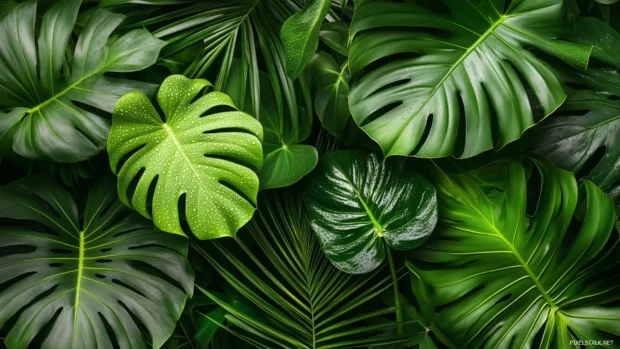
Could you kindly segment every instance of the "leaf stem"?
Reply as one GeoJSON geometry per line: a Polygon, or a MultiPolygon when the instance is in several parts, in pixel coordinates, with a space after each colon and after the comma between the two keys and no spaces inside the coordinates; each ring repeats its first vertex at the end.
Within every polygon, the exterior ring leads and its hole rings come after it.
{"type": "Polygon", "coordinates": [[[389,265],[392,277],[393,284],[394,288],[394,296],[396,320],[398,324],[397,330],[397,334],[400,335],[402,334],[402,327],[400,323],[402,322],[402,311],[401,307],[399,290],[398,283],[398,279],[395,268],[393,260],[389,246],[384,242],[385,249],[386,248],[389,265]]]}

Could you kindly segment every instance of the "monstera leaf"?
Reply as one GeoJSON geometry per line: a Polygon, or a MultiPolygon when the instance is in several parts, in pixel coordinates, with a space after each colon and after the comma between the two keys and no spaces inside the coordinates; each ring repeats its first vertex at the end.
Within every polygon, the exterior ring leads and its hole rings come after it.
{"type": "Polygon", "coordinates": [[[534,128],[532,134],[532,150],[548,157],[559,167],[576,172],[581,172],[586,166],[589,171],[586,178],[608,193],[618,204],[617,212],[620,212],[620,139],[618,135],[620,131],[620,76],[617,71],[620,67],[620,35],[613,29],[604,23],[592,18],[584,18],[577,22],[578,35],[576,40],[594,45],[593,57],[605,63],[602,67],[585,71],[563,70],[562,76],[573,88],[566,103],[559,109],[558,113],[534,128]]]}
{"type": "Polygon", "coordinates": [[[112,44],[108,44],[110,35],[125,17],[105,10],[95,10],[83,28],[75,46],[68,46],[81,2],[81,0],[60,0],[43,15],[40,27],[36,26],[37,1],[28,1],[16,6],[0,22],[0,108],[9,110],[0,112],[0,151],[6,154],[13,151],[29,159],[50,160],[56,162],[75,162],[87,159],[104,149],[109,129],[109,120],[96,114],[95,109],[110,113],[120,96],[130,91],[139,90],[149,93],[155,92],[155,86],[151,84],[103,76],[109,72],[131,72],[143,69],[155,63],[160,50],[165,44],[143,29],[134,30],[116,39],[112,44]],[[39,35],[35,38],[35,26],[39,35]]]}
{"type": "MultiPolygon", "coordinates": [[[[126,5],[117,11],[127,11],[127,4],[139,4],[133,16],[145,18],[132,26],[152,28],[155,36],[170,42],[161,53],[166,58],[198,42],[204,43],[202,51],[184,72],[186,76],[194,78],[202,77],[208,72],[214,72],[213,86],[216,90],[225,92],[230,95],[238,94],[244,96],[239,103],[233,96],[237,107],[261,121],[265,130],[265,160],[260,175],[262,189],[284,187],[296,182],[313,169],[319,156],[313,147],[303,144],[308,138],[312,129],[313,113],[309,88],[303,77],[293,80],[288,75],[284,49],[280,34],[285,21],[304,9],[304,0],[265,1],[259,0],[220,0],[216,1],[188,0],[187,5],[178,8],[178,1],[102,0],[100,6],[126,5]],[[155,9],[155,14],[147,17],[145,9],[155,9]],[[263,115],[264,103],[269,103],[267,115],[263,115]],[[240,73],[242,79],[234,80],[229,77],[240,73]],[[159,8],[144,5],[163,5],[159,8]],[[263,76],[267,76],[267,81],[263,82],[263,76]]],[[[337,18],[340,12],[340,1],[333,1],[329,14],[330,18],[337,18]]],[[[297,25],[308,38],[315,35],[312,31],[305,31],[305,27],[297,25]]],[[[317,4],[326,0],[315,0],[317,4]]]]}
{"type": "Polygon", "coordinates": [[[317,168],[304,184],[304,197],[310,223],[326,255],[337,268],[348,273],[360,274],[374,270],[384,261],[387,247],[399,250],[408,250],[416,247],[426,240],[433,230],[437,221],[437,204],[434,187],[421,176],[407,167],[404,159],[391,159],[384,161],[375,153],[368,154],[357,150],[347,150],[328,153],[322,157],[317,168]]]}
{"type": "Polygon", "coordinates": [[[10,219],[1,222],[0,228],[0,282],[2,287],[0,294],[0,326],[9,331],[4,341],[9,349],[33,347],[54,349],[63,348],[133,348],[159,348],[172,333],[185,304],[186,298],[192,295],[194,275],[189,263],[185,258],[188,243],[185,238],[155,230],[150,222],[132,212],[116,199],[113,181],[104,179],[90,191],[84,205],[79,205],[66,190],[46,178],[31,177],[0,187],[0,217],[10,219]]]}
{"type": "MultiPolygon", "coordinates": [[[[291,133],[287,131],[285,121],[290,115],[284,115],[279,112],[277,99],[271,91],[270,80],[266,73],[260,72],[259,77],[259,83],[261,95],[258,120],[262,123],[265,134],[263,145],[264,159],[263,166],[259,172],[260,189],[269,189],[290,186],[298,181],[314,169],[318,161],[318,152],[313,146],[296,143],[300,140],[296,137],[297,132],[291,133]]],[[[248,113],[251,113],[251,97],[236,87],[244,84],[243,69],[239,61],[235,59],[225,91],[231,98],[235,104],[248,113]]],[[[303,125],[296,126],[304,129],[303,125]]]]}
{"type": "Polygon", "coordinates": [[[184,235],[181,223],[184,214],[192,232],[201,240],[235,235],[238,229],[250,219],[255,209],[259,181],[255,172],[261,168],[263,132],[260,123],[250,116],[237,110],[228,96],[215,91],[198,98],[203,89],[211,86],[208,81],[200,79],[192,80],[179,75],[172,75],[163,82],[156,98],[165,116],[160,116],[146,95],[138,91],[132,92],[122,97],[115,108],[108,146],[111,168],[119,177],[118,190],[121,201],[132,207],[146,217],[153,219],[157,227],[167,232],[184,235]]]}
{"type": "Polygon", "coordinates": [[[380,145],[386,155],[415,155],[421,157],[471,157],[495,146],[501,147],[519,138],[523,132],[536,122],[526,90],[531,89],[545,116],[561,105],[566,95],[550,67],[531,51],[541,52],[557,57],[582,69],[587,65],[591,47],[555,39],[562,31],[565,15],[564,0],[524,0],[520,1],[486,0],[475,1],[441,0],[440,4],[433,2],[362,2],[357,9],[351,27],[352,44],[349,54],[349,66],[354,79],[349,97],[350,112],[360,127],[380,145]]]}
{"type": "Polygon", "coordinates": [[[612,342],[620,339],[620,308],[616,305],[620,296],[620,278],[617,272],[620,251],[619,234],[614,228],[615,217],[613,203],[603,192],[590,182],[585,183],[587,213],[583,222],[573,218],[578,199],[578,185],[572,173],[555,168],[548,160],[535,157],[527,167],[515,162],[497,161],[464,174],[448,175],[440,171],[436,177],[440,217],[437,232],[416,252],[410,268],[429,286],[428,295],[437,306],[434,322],[462,348],[571,348],[571,341],[609,341],[596,347],[615,347],[612,342]]]}

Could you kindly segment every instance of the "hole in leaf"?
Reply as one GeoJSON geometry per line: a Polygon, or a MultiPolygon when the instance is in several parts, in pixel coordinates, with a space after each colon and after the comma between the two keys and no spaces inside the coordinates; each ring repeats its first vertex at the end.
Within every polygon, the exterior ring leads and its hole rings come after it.
{"type": "Polygon", "coordinates": [[[201,118],[221,113],[233,112],[237,112],[237,109],[231,106],[225,105],[217,105],[207,110],[200,115],[201,118]]]}
{"type": "Polygon", "coordinates": [[[32,275],[37,274],[37,272],[32,271],[17,276],[13,278],[9,279],[2,283],[0,283],[0,293],[4,292],[6,289],[22,280],[23,280],[32,275]]]}
{"type": "Polygon", "coordinates": [[[98,312],[98,315],[100,319],[104,326],[107,335],[110,339],[114,348],[120,348],[119,344],[113,329],[106,318],[104,317],[102,313],[98,312]]]}
{"type": "Polygon", "coordinates": [[[104,248],[99,251],[104,253],[107,252],[108,252],[112,250],[112,248],[104,248]]]}
{"type": "Polygon", "coordinates": [[[60,306],[60,308],[56,310],[54,314],[47,322],[44,327],[40,329],[35,337],[29,342],[28,348],[36,349],[40,348],[42,343],[50,333],[50,331],[58,318],[62,312],[64,308],[60,306]]]}
{"type": "Polygon", "coordinates": [[[589,175],[590,171],[596,167],[601,160],[602,160],[606,153],[606,146],[603,145],[596,149],[596,150],[586,161],[581,168],[576,174],[576,178],[580,180],[585,178],[589,175]]]}
{"type": "Polygon", "coordinates": [[[227,182],[223,180],[220,180],[219,183],[223,186],[227,188],[243,198],[254,207],[256,207],[255,203],[254,205],[254,200],[249,197],[244,193],[232,184],[227,182]]]}
{"type": "Polygon", "coordinates": [[[102,274],[96,273],[95,272],[95,276],[100,279],[102,279],[106,278],[106,276],[102,274]]]}
{"type": "Polygon", "coordinates": [[[132,200],[140,180],[145,172],[145,168],[141,168],[132,179],[129,184],[127,188],[126,194],[128,199],[131,201],[132,200]]]}
{"type": "Polygon", "coordinates": [[[375,120],[392,110],[396,108],[401,105],[402,105],[402,102],[395,102],[390,104],[389,104],[378,109],[372,113],[362,122],[361,127],[365,126],[375,120]]]}
{"type": "Polygon", "coordinates": [[[128,289],[135,293],[139,294],[141,296],[146,298],[146,296],[140,291],[132,286],[129,285],[124,282],[117,279],[112,279],[112,282],[123,287],[128,289]]]}
{"type": "Polygon", "coordinates": [[[422,147],[425,143],[429,136],[432,128],[434,116],[432,114],[427,117],[426,125],[423,133],[418,144],[416,146],[412,152],[414,154],[418,152],[422,147]]]}
{"type": "Polygon", "coordinates": [[[149,343],[153,341],[149,333],[147,328],[141,320],[121,301],[117,301],[125,310],[130,316],[144,337],[144,340],[149,343]]]}
{"type": "Polygon", "coordinates": [[[183,287],[175,280],[168,275],[164,273],[160,270],[156,268],[145,262],[136,260],[129,261],[130,266],[134,268],[139,271],[146,273],[154,277],[160,278],[160,279],[164,280],[178,289],[183,291],[183,287]]]}
{"type": "Polygon", "coordinates": [[[94,261],[97,263],[109,263],[114,262],[110,259],[99,259],[94,261]]]}
{"type": "Polygon", "coordinates": [[[150,184],[147,193],[146,206],[147,204],[147,211],[152,217],[152,213],[153,201],[155,192],[159,177],[159,175],[156,175],[150,184]]]}
{"type": "Polygon", "coordinates": [[[50,267],[56,268],[54,267],[60,267],[64,265],[63,263],[50,263],[49,266],[50,267]]]}
{"type": "Polygon", "coordinates": [[[465,148],[466,141],[467,137],[467,120],[465,111],[465,107],[462,94],[460,92],[457,96],[459,104],[458,111],[459,109],[459,119],[457,137],[455,143],[454,153],[454,157],[459,158],[463,155],[465,148]]]}
{"type": "Polygon", "coordinates": [[[17,254],[24,254],[31,253],[37,250],[36,247],[27,245],[12,245],[8,246],[0,246],[0,257],[4,257],[17,254]]]}

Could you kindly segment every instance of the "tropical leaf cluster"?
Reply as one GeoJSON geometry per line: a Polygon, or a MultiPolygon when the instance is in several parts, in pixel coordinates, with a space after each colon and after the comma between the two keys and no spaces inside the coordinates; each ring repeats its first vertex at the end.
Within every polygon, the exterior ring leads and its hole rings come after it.
{"type": "Polygon", "coordinates": [[[0,0],[0,348],[91,349],[240,349],[406,349],[620,348],[620,2],[605,0],[0,0]]]}

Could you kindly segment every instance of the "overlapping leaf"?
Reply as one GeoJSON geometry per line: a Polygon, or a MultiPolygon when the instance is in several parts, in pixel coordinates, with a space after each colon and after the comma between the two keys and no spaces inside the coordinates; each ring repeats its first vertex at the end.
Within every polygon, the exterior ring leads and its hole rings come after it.
{"type": "MultiPolygon", "coordinates": [[[[204,43],[202,52],[183,74],[189,77],[202,77],[206,73],[214,73],[214,88],[221,91],[233,89],[249,99],[248,103],[236,106],[260,120],[278,118],[278,128],[273,128],[275,143],[270,142],[271,137],[266,137],[268,143],[265,149],[273,155],[266,159],[260,177],[271,179],[263,188],[284,187],[299,180],[316,165],[308,146],[298,146],[307,139],[312,128],[312,106],[309,89],[302,79],[292,80],[287,76],[285,57],[280,35],[282,25],[288,18],[304,8],[304,0],[269,1],[265,0],[231,0],[215,1],[192,0],[181,8],[162,6],[152,17],[134,24],[135,28],[145,26],[154,28],[154,34],[159,38],[171,41],[162,53],[165,58],[198,42],[204,43]],[[273,97],[274,116],[263,117],[262,113],[263,93],[273,97]],[[239,59],[242,70],[240,83],[229,86],[229,76],[236,73],[232,61],[239,59]],[[261,82],[261,70],[266,71],[269,81],[261,82]]],[[[143,0],[103,0],[101,6],[111,6],[120,4],[143,4],[143,0]]],[[[264,129],[270,129],[272,125],[263,123],[264,129]]],[[[162,5],[172,5],[176,3],[158,2],[162,5]]]]}
{"type": "Polygon", "coordinates": [[[85,206],[79,205],[66,190],[47,178],[31,177],[0,187],[0,217],[11,219],[0,222],[0,282],[3,286],[0,295],[0,326],[9,331],[5,341],[8,348],[17,349],[38,345],[43,348],[119,348],[159,348],[171,334],[182,311],[187,297],[192,295],[194,275],[187,259],[187,239],[155,230],[150,222],[135,214],[117,200],[113,180],[103,180],[90,191],[85,206]],[[38,343],[31,343],[36,336],[38,343]]]}
{"type": "Polygon", "coordinates": [[[573,219],[578,199],[578,186],[573,174],[556,168],[547,160],[534,157],[528,186],[528,168],[516,162],[495,162],[464,174],[448,175],[439,171],[436,181],[440,211],[437,232],[416,252],[411,269],[429,286],[428,293],[438,310],[434,317],[435,323],[462,348],[571,348],[571,340],[592,340],[609,341],[599,347],[613,347],[620,338],[620,308],[613,305],[620,297],[620,278],[616,272],[620,260],[616,257],[620,251],[619,234],[614,228],[615,219],[613,203],[603,192],[590,182],[585,182],[587,211],[584,222],[573,219]]]}
{"type": "Polygon", "coordinates": [[[386,249],[408,250],[416,247],[426,240],[433,230],[437,221],[437,202],[434,189],[428,181],[408,167],[403,159],[391,159],[384,161],[375,153],[368,154],[358,150],[345,150],[325,154],[321,159],[317,168],[304,183],[304,198],[310,223],[321,245],[323,251],[336,267],[345,272],[357,274],[366,273],[378,268],[385,259],[386,249]]]}
{"type": "Polygon", "coordinates": [[[109,43],[110,35],[125,17],[105,10],[96,10],[90,16],[75,45],[69,44],[72,40],[71,35],[82,0],[60,0],[45,13],[39,27],[37,25],[37,1],[28,1],[15,6],[0,22],[0,108],[0,151],[6,155],[14,151],[25,158],[61,162],[75,162],[87,159],[103,150],[109,129],[109,121],[95,110],[111,113],[119,97],[130,91],[139,90],[149,93],[155,92],[155,86],[146,83],[103,76],[109,72],[131,72],[143,69],[156,62],[160,49],[166,44],[143,29],[133,30],[109,43]],[[34,35],[37,27],[38,38],[34,35]]]}
{"type": "Polygon", "coordinates": [[[164,231],[184,235],[182,224],[184,214],[192,232],[200,239],[210,239],[227,236],[234,236],[239,228],[249,221],[255,209],[259,182],[256,172],[260,169],[263,160],[261,142],[264,134],[260,123],[250,116],[237,110],[228,96],[220,92],[214,91],[197,98],[204,89],[211,86],[208,81],[200,79],[192,80],[180,75],[172,75],[163,82],[158,92],[157,101],[164,115],[160,115],[146,95],[138,91],[132,92],[122,97],[115,108],[108,146],[112,170],[119,175],[118,190],[121,201],[129,205],[146,217],[153,218],[155,225],[164,231]],[[137,183],[132,193],[132,183],[137,183]]]}
{"type": "Polygon", "coordinates": [[[620,73],[620,34],[604,23],[592,18],[585,18],[578,21],[575,40],[593,45],[593,57],[604,63],[603,67],[594,68],[583,71],[563,69],[562,76],[571,86],[568,99],[555,115],[534,128],[532,134],[532,150],[548,157],[559,167],[576,172],[586,171],[586,179],[592,182],[608,193],[617,203],[620,213],[620,136],[620,73]]]}
{"type": "MultiPolygon", "coordinates": [[[[385,267],[363,277],[344,273],[336,269],[323,254],[305,217],[301,196],[291,191],[270,191],[268,196],[261,197],[259,208],[255,217],[238,237],[237,241],[210,240],[205,247],[194,245],[199,253],[212,265],[228,286],[236,292],[232,297],[210,289],[202,291],[228,312],[223,322],[214,315],[208,319],[217,322],[229,331],[260,348],[293,348],[298,349],[380,347],[408,342],[419,337],[419,333],[408,331],[410,323],[401,323],[404,331],[399,335],[395,330],[398,324],[386,317],[395,312],[395,306],[371,306],[372,302],[392,286],[389,274],[385,267]],[[377,323],[372,320],[382,319],[386,320],[377,323]]],[[[396,273],[402,278],[404,271],[401,267],[396,273]]]]}
{"type": "Polygon", "coordinates": [[[501,147],[519,138],[523,132],[536,122],[526,90],[531,89],[546,116],[560,106],[566,95],[550,67],[534,53],[533,49],[558,57],[577,67],[586,67],[591,47],[556,39],[562,32],[565,13],[564,0],[534,0],[510,1],[498,0],[464,1],[458,0],[441,0],[441,2],[363,2],[357,7],[350,31],[352,42],[349,54],[349,66],[354,79],[349,97],[351,113],[363,130],[381,146],[386,155],[415,155],[421,157],[471,157],[495,146],[501,147]]]}

